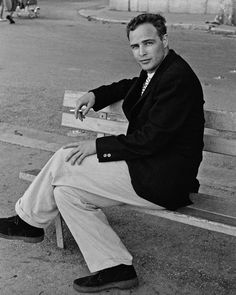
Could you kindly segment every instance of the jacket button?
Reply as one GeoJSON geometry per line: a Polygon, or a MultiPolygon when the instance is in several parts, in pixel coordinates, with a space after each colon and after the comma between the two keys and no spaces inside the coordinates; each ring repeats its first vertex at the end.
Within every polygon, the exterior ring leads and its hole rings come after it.
{"type": "Polygon", "coordinates": [[[111,154],[109,153],[108,152],[107,157],[111,157],[111,154]]]}
{"type": "Polygon", "coordinates": [[[104,159],[106,156],[107,158],[107,154],[103,154],[104,159]]]}

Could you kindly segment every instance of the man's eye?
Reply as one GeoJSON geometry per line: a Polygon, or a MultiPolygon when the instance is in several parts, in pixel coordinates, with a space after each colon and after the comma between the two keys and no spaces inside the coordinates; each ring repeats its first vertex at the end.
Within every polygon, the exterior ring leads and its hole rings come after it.
{"type": "Polygon", "coordinates": [[[144,44],[149,46],[154,44],[153,43],[152,41],[148,41],[144,44]]]}
{"type": "Polygon", "coordinates": [[[134,45],[130,47],[132,48],[130,49],[134,50],[138,48],[138,46],[136,45],[134,45]]]}

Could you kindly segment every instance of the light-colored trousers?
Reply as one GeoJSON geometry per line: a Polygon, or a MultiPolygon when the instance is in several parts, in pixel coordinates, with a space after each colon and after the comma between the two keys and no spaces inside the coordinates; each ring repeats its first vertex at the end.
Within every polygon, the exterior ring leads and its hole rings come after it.
{"type": "Polygon", "coordinates": [[[131,184],[131,181],[126,162],[122,161],[99,163],[96,155],[89,156],[84,159],[81,165],[72,165],[68,162],[65,162],[65,158],[70,149],[59,149],[52,157],[43,168],[39,174],[31,184],[22,197],[17,201],[15,209],[17,214],[26,222],[33,226],[41,228],[47,227],[60,212],[77,243],[84,257],[90,271],[93,272],[120,264],[132,264],[132,257],[120,239],[110,226],[101,208],[117,205],[127,204],[159,210],[164,208],[158,206],[139,197],[135,192],[131,184]]]}

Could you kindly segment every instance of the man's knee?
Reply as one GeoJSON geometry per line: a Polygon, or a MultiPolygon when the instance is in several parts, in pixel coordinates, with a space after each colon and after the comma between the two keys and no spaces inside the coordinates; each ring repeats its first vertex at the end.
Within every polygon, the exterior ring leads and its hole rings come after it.
{"type": "Polygon", "coordinates": [[[68,206],[69,203],[71,205],[69,206],[74,206],[78,208],[80,208],[84,210],[96,210],[100,208],[96,205],[95,205],[92,198],[88,198],[88,193],[79,189],[76,189],[72,187],[66,186],[56,186],[54,189],[54,195],[55,201],[58,207],[60,208],[64,205],[68,206]]]}
{"type": "Polygon", "coordinates": [[[65,159],[69,151],[70,150],[66,149],[61,148],[57,150],[52,157],[53,162],[58,164],[59,163],[66,163],[65,159]]]}
{"type": "Polygon", "coordinates": [[[77,202],[78,201],[79,201],[79,194],[76,194],[76,193],[73,188],[69,186],[65,186],[61,185],[62,186],[55,186],[54,191],[54,195],[55,201],[57,205],[60,205],[64,203],[73,203],[75,198],[77,202]],[[77,199],[78,197],[78,200],[77,199]]]}

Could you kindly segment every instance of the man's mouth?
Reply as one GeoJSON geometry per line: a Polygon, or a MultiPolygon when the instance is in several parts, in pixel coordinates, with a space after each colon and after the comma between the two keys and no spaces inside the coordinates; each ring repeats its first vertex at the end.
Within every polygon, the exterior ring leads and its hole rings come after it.
{"type": "Polygon", "coordinates": [[[142,64],[146,64],[149,63],[151,59],[146,59],[144,60],[140,60],[141,65],[142,64]]]}

